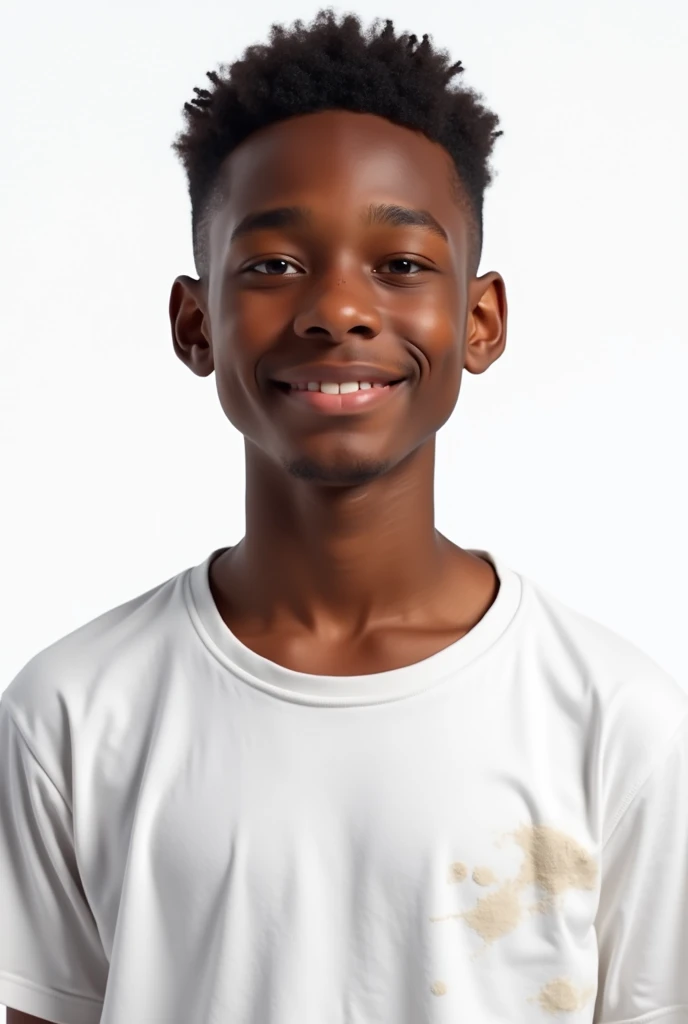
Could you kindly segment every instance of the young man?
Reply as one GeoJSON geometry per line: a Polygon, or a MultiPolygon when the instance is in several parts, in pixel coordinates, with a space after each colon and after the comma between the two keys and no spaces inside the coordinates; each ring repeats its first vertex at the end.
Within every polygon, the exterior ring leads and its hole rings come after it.
{"type": "Polygon", "coordinates": [[[459,68],[424,40],[395,34],[391,21],[363,33],[357,18],[321,11],[309,28],[273,29],[270,46],[253,48],[186,107],[189,129],[175,144],[189,175],[198,280],[181,275],[171,288],[170,315],[175,353],[199,377],[215,372],[221,408],[246,440],[246,533],[242,540],[83,626],[35,656],[1,695],[0,994],[12,1024],[37,1018],[71,1024],[394,1024],[538,1022],[688,1022],[688,695],[632,643],[567,607],[487,550],[464,550],[436,531],[433,519],[434,436],[455,408],[463,370],[482,374],[504,351],[507,311],[503,279],[495,272],[478,276],[483,197],[497,121],[473,91],[447,88],[459,68]]]}

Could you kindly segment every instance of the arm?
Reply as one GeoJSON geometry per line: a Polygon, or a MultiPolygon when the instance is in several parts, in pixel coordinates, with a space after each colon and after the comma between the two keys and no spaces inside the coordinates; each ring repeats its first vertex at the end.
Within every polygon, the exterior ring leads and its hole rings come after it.
{"type": "Polygon", "coordinates": [[[596,925],[599,953],[599,984],[594,1024],[624,1021],[628,1024],[688,1024],[688,791],[688,725],[686,721],[661,754],[651,772],[623,814],[602,851],[602,885],[596,925]]]}
{"type": "MultiPolygon", "coordinates": [[[[0,941],[0,1004],[8,1008],[7,1024],[69,1024],[77,1020],[83,1024],[96,1024],[101,1018],[108,966],[93,913],[86,899],[76,860],[73,819],[68,787],[59,789],[26,739],[10,711],[8,698],[4,692],[0,701],[0,941]]],[[[59,764],[59,757],[48,759],[59,764]]]]}

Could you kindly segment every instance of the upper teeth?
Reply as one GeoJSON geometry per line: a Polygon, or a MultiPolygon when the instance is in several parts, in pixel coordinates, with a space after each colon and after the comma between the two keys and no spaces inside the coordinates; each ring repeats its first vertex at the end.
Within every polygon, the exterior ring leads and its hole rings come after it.
{"type": "Polygon", "coordinates": [[[332,382],[309,382],[306,384],[292,384],[289,386],[293,389],[316,391],[320,391],[328,394],[349,393],[361,389],[369,389],[373,387],[381,388],[387,386],[381,383],[361,382],[347,382],[339,384],[332,382]]]}

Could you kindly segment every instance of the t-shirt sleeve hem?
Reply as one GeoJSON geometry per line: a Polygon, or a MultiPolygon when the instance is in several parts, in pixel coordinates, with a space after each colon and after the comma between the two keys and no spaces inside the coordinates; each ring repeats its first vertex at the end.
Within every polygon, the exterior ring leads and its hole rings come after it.
{"type": "Polygon", "coordinates": [[[688,1004],[682,1004],[662,1008],[649,1012],[639,1017],[627,1018],[623,1020],[607,1021],[600,1021],[599,1024],[688,1024],[688,1004]]]}
{"type": "Polygon", "coordinates": [[[16,1010],[60,1024],[99,1024],[102,1013],[103,1001],[87,996],[59,992],[24,979],[0,971],[0,1004],[16,1010]]]}

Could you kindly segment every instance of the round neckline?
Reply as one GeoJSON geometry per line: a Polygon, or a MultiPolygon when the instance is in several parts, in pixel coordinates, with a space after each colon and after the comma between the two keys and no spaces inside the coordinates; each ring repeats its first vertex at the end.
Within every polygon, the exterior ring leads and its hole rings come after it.
{"type": "Polygon", "coordinates": [[[234,635],[220,615],[209,585],[209,569],[213,560],[230,548],[222,547],[214,550],[200,563],[186,570],[182,581],[186,607],[199,637],[217,660],[243,681],[270,695],[293,702],[325,706],[351,706],[383,703],[414,695],[461,671],[495,644],[512,623],[521,604],[523,585],[521,577],[493,552],[480,549],[465,549],[470,553],[486,560],[494,567],[500,582],[498,593],[490,608],[467,634],[430,656],[409,665],[377,673],[351,676],[331,676],[299,672],[274,662],[251,650],[234,635]]]}

